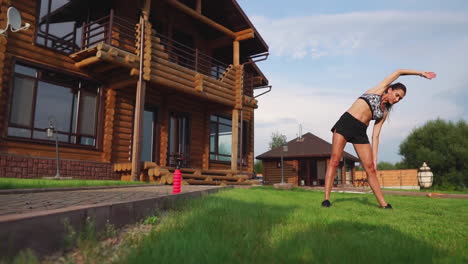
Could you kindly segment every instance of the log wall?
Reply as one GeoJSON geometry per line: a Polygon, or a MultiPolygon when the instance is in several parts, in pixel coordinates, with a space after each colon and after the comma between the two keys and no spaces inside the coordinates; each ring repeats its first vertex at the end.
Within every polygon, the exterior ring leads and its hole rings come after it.
{"type": "Polygon", "coordinates": [[[113,122],[112,153],[112,162],[128,162],[131,158],[133,128],[135,105],[135,93],[134,91],[135,87],[130,86],[116,91],[115,108],[115,114],[113,122]]]}
{"type": "MultiPolygon", "coordinates": [[[[3,134],[4,129],[7,117],[6,113],[7,113],[6,109],[7,101],[7,91],[5,87],[8,83],[5,77],[5,64],[8,63],[6,59],[7,38],[3,36],[0,36],[0,108],[0,136],[3,134]]],[[[6,18],[7,13],[7,9],[10,2],[9,0],[0,0],[0,28],[4,29],[6,24],[7,16],[6,18]]],[[[2,137],[0,137],[0,143],[2,141],[2,137]]]]}
{"type": "MultiPolygon", "coordinates": [[[[51,143],[47,145],[26,142],[6,140],[8,119],[10,87],[10,82],[13,64],[13,59],[16,58],[46,66],[50,68],[82,76],[87,79],[91,77],[74,66],[75,62],[67,56],[41,46],[35,44],[34,34],[36,25],[36,9],[40,1],[20,0],[11,1],[9,0],[4,0],[0,7],[0,24],[4,29],[5,18],[6,12],[9,6],[13,6],[19,10],[21,14],[23,23],[30,23],[30,28],[24,31],[13,32],[9,31],[7,38],[0,36],[0,69],[0,135],[4,136],[0,143],[0,152],[30,156],[49,157],[55,157],[55,145],[51,143]]],[[[101,151],[96,150],[78,149],[70,146],[62,146],[60,149],[61,158],[70,159],[101,161],[105,159],[101,151]]]]}
{"type": "MultiPolygon", "coordinates": [[[[263,178],[264,184],[270,185],[281,182],[281,174],[282,169],[277,167],[277,161],[263,161],[263,178]]],[[[284,178],[284,182],[292,184],[296,186],[298,185],[298,160],[284,160],[284,169],[283,174],[284,178]]]]}
{"type": "MultiPolygon", "coordinates": [[[[11,140],[6,138],[8,119],[10,87],[13,60],[16,58],[46,66],[53,69],[92,79],[92,75],[99,75],[105,83],[101,103],[101,126],[99,149],[94,150],[62,145],[60,151],[62,159],[107,162],[128,162],[130,158],[132,141],[135,91],[136,83],[132,83],[138,73],[136,59],[128,54],[120,60],[119,68],[111,74],[102,72],[116,62],[116,56],[106,59],[112,50],[102,48],[96,55],[99,59],[99,67],[78,67],[79,63],[68,56],[35,44],[34,34],[36,29],[36,12],[39,1],[21,0],[2,0],[0,4],[0,27],[4,28],[5,18],[7,9],[11,4],[20,11],[24,23],[32,24],[28,30],[14,33],[8,32],[8,38],[0,37],[0,153],[51,158],[55,157],[55,147],[52,143],[46,144],[11,140]],[[126,76],[125,70],[132,73],[133,77],[126,76]],[[125,85],[118,84],[125,81],[125,85]]],[[[168,116],[170,112],[188,112],[191,116],[191,166],[206,169],[230,169],[230,165],[209,163],[209,119],[211,114],[220,114],[217,109],[229,109],[226,116],[231,117],[233,107],[243,108],[244,100],[239,92],[243,70],[241,66],[237,67],[230,66],[220,81],[216,80],[169,61],[164,47],[149,24],[146,28],[146,33],[144,59],[144,78],[151,81],[147,92],[146,105],[158,107],[160,115],[160,165],[165,166],[167,158],[168,128],[168,116]],[[211,109],[207,110],[208,101],[211,109]]],[[[247,165],[244,170],[252,171],[254,162],[253,151],[254,128],[253,109],[255,104],[247,102],[244,111],[244,120],[248,122],[247,165]]],[[[203,48],[204,53],[211,55],[211,48],[208,41],[203,40],[198,31],[193,31],[195,43],[203,48]]],[[[177,20],[174,27],[184,28],[177,20]]],[[[201,28],[188,23],[197,30],[201,28]]]]}
{"type": "MultiPolygon", "coordinates": [[[[153,30],[151,39],[145,48],[145,61],[144,78],[154,83],[172,88],[184,93],[210,100],[215,102],[233,107],[236,102],[235,85],[241,81],[236,81],[243,72],[242,67],[234,67],[230,66],[221,80],[217,80],[177,64],[169,60],[170,56],[165,47],[161,42],[160,38],[156,37],[156,31],[153,30]]],[[[137,70],[131,73],[137,74],[137,70]]]]}

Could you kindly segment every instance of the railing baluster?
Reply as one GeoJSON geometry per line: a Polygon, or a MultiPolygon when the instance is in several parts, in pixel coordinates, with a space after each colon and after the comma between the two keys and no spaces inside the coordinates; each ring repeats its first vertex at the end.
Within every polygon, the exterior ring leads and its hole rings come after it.
{"type": "Polygon", "coordinates": [[[195,52],[195,71],[198,72],[198,61],[199,59],[198,50],[196,47],[195,52]]]}
{"type": "Polygon", "coordinates": [[[114,16],[114,11],[112,8],[110,11],[109,27],[108,31],[108,35],[107,44],[111,45],[112,41],[112,32],[114,16]]]}
{"type": "Polygon", "coordinates": [[[73,37],[72,39],[73,43],[72,48],[72,52],[76,52],[76,32],[77,26],[75,21],[73,29],[73,37]]]}

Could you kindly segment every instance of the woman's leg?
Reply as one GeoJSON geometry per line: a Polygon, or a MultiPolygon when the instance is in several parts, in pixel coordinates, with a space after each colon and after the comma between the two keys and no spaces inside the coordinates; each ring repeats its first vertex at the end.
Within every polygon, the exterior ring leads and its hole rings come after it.
{"type": "Polygon", "coordinates": [[[327,166],[327,168],[325,178],[325,200],[329,200],[330,195],[335,175],[336,175],[336,169],[338,166],[345,146],[347,142],[343,135],[335,132],[333,133],[332,146],[332,151],[330,160],[327,166]]]}
{"type": "Polygon", "coordinates": [[[367,176],[368,182],[376,197],[379,203],[383,208],[388,204],[385,200],[378,181],[374,164],[372,154],[372,150],[370,144],[353,144],[356,151],[361,161],[361,165],[363,166],[366,172],[367,176]]]}

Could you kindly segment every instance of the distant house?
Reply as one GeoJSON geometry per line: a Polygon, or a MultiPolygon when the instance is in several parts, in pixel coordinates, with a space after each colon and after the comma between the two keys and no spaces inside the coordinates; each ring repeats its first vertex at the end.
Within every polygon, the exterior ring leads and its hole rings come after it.
{"type": "MultiPolygon", "coordinates": [[[[306,134],[287,143],[288,151],[282,154],[283,147],[276,148],[255,157],[263,162],[263,178],[264,184],[272,184],[281,182],[282,173],[281,162],[281,156],[283,154],[284,164],[283,175],[284,181],[296,185],[302,185],[311,186],[324,185],[327,166],[331,155],[331,144],[320,138],[310,133],[306,134]]],[[[344,151],[339,167],[338,168],[334,183],[337,184],[352,184],[355,173],[355,163],[360,160],[356,157],[344,151]]]]}

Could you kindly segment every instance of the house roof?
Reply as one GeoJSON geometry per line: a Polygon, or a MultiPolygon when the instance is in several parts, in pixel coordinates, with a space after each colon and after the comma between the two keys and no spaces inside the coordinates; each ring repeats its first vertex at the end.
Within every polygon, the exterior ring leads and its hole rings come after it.
{"type": "MultiPolygon", "coordinates": [[[[301,141],[296,138],[288,142],[287,141],[288,151],[284,153],[283,158],[302,158],[325,157],[330,157],[331,153],[332,145],[326,141],[316,136],[309,132],[303,135],[301,141]]],[[[282,151],[282,147],[277,147],[258,156],[256,158],[260,160],[281,158],[282,151]]],[[[350,160],[357,162],[360,160],[353,155],[345,151],[344,150],[343,155],[345,159],[350,160]]]]}
{"type": "Polygon", "coordinates": [[[203,6],[203,14],[222,25],[223,25],[236,32],[249,28],[253,29],[255,33],[255,37],[252,39],[244,40],[240,46],[241,50],[241,57],[246,57],[266,52],[270,49],[264,40],[236,0],[206,0],[202,2],[203,6]]]}

